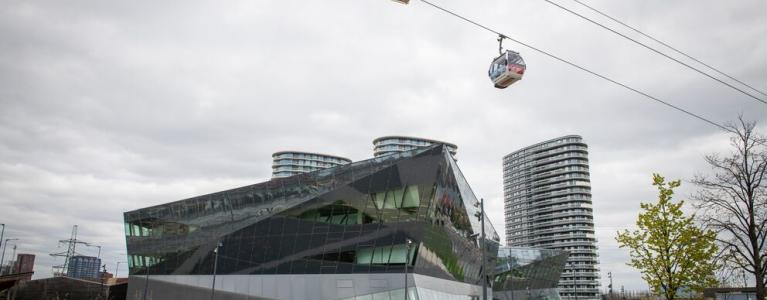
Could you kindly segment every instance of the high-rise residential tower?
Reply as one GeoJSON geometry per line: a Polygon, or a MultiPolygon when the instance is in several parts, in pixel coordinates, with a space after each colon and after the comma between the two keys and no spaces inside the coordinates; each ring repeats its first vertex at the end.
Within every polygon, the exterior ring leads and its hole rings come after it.
{"type": "Polygon", "coordinates": [[[589,173],[588,148],[579,135],[569,135],[533,145],[519,150],[507,155],[503,158],[503,169],[506,234],[507,245],[514,247],[529,247],[564,250],[569,252],[568,264],[561,276],[559,283],[560,294],[563,299],[577,300],[599,299],[599,283],[597,243],[594,233],[594,228],[589,173]]]}
{"type": "Polygon", "coordinates": [[[455,156],[457,151],[457,146],[454,144],[446,142],[428,139],[414,137],[400,136],[386,136],[377,138],[373,141],[374,147],[374,156],[376,157],[412,150],[417,148],[426,147],[436,144],[445,144],[450,154],[455,156]]]}
{"type": "Polygon", "coordinates": [[[278,178],[287,177],[299,174],[306,173],[351,163],[350,159],[342,157],[316,153],[293,151],[281,151],[273,154],[272,178],[278,178]]]}

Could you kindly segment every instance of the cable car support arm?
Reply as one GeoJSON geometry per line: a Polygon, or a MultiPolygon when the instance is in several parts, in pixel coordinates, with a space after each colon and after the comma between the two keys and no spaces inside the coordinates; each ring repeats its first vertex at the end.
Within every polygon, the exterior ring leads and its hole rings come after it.
{"type": "Polygon", "coordinates": [[[502,34],[499,34],[498,37],[497,41],[499,42],[499,55],[502,55],[503,53],[503,48],[502,44],[504,39],[509,38],[502,34]]]}

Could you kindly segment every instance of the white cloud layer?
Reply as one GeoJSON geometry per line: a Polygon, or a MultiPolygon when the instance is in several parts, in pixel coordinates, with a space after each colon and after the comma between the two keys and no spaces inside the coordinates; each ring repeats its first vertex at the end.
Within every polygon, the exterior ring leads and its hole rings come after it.
{"type": "MultiPolygon", "coordinates": [[[[387,0],[287,1],[170,1],[158,2],[34,1],[8,0],[0,8],[0,223],[7,223],[6,237],[19,238],[18,251],[38,254],[36,277],[46,277],[57,260],[46,254],[59,251],[56,240],[68,238],[71,225],[79,224],[81,239],[105,246],[103,255],[110,271],[125,253],[121,212],[269,179],[272,152],[289,149],[331,153],[359,160],[372,156],[372,139],[381,135],[404,134],[450,141],[459,145],[458,161],[478,196],[486,198],[493,222],[503,235],[501,156],[528,145],[566,134],[581,134],[590,146],[594,208],[604,281],[612,270],[616,286],[637,290],[645,287],[637,272],[625,266],[626,251],[615,248],[614,231],[632,226],[640,201],[651,201],[656,196],[650,184],[651,173],[660,172],[670,178],[688,179],[707,170],[702,158],[705,153],[727,150],[727,136],[713,127],[509,42],[507,46],[520,50],[529,66],[525,79],[507,90],[495,90],[484,74],[497,46],[494,36],[415,1],[405,7],[387,0]]],[[[733,120],[739,114],[767,125],[767,107],[600,29],[539,0],[516,1],[438,1],[442,4],[523,40],[719,122],[733,120]]],[[[767,24],[763,17],[767,1],[617,1],[594,0],[588,2],[764,90],[767,86],[767,24]]],[[[684,184],[680,196],[688,195],[695,189],[684,184]]],[[[570,1],[560,3],[587,14],[570,1]]],[[[94,255],[96,248],[82,251],[94,255]]]]}

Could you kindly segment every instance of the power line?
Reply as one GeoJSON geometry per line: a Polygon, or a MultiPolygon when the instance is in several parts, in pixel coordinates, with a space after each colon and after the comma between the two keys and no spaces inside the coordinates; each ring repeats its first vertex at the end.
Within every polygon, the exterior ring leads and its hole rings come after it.
{"type": "Polygon", "coordinates": [[[508,39],[535,51],[588,73],[634,92],[676,110],[698,119],[718,128],[731,133],[735,133],[734,131],[726,127],[708,119],[655,97],[627,85],[595,72],[545,51],[511,37],[458,14],[433,3],[427,0],[420,0],[423,2],[437,9],[456,17],[485,30],[493,33],[503,38],[508,39]]]}
{"type": "Polygon", "coordinates": [[[645,33],[601,11],[578,0],[571,0],[605,17],[632,30],[633,31],[658,43],[690,59],[722,75],[747,87],[767,97],[767,93],[764,92],[722,71],[694,57],[672,46],[671,45],[645,33]]]}
{"type": "Polygon", "coordinates": [[[550,0],[543,0],[546,2],[570,13],[613,33],[622,37],[658,54],[663,56],[699,73],[712,79],[746,95],[766,105],[767,101],[753,95],[744,90],[724,81],[709,74],[684,62],[658,50],[615,30],[576,12],[550,0]]]}

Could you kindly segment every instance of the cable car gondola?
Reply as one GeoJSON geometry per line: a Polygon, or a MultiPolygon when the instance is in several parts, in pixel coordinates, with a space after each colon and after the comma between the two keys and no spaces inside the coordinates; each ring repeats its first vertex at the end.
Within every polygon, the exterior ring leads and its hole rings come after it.
{"type": "Polygon", "coordinates": [[[509,50],[503,52],[502,47],[503,36],[499,36],[499,49],[500,55],[493,60],[490,66],[488,73],[496,88],[503,89],[509,86],[522,78],[524,74],[526,67],[525,63],[519,53],[509,50]]]}

